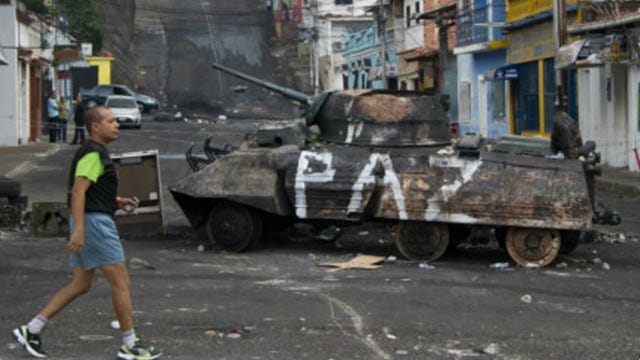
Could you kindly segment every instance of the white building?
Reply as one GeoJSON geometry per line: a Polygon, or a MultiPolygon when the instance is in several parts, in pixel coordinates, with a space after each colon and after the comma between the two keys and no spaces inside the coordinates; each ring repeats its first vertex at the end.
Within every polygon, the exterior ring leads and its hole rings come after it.
{"type": "Polygon", "coordinates": [[[371,7],[379,4],[379,0],[318,0],[315,5],[306,12],[310,17],[305,16],[305,21],[313,30],[313,56],[315,63],[313,67],[315,73],[314,78],[316,82],[315,87],[317,91],[337,90],[346,88],[344,84],[343,68],[344,62],[342,55],[344,49],[343,38],[344,33],[360,30],[372,25],[373,19],[368,12],[371,7]]]}
{"type": "Polygon", "coordinates": [[[45,80],[51,81],[53,88],[56,88],[55,72],[51,66],[53,62],[53,46],[70,44],[71,39],[68,35],[57,30],[54,24],[48,19],[28,11],[22,2],[15,0],[0,2],[0,46],[8,64],[0,67],[0,125],[3,130],[0,134],[0,146],[14,146],[37,140],[42,131],[43,107],[45,94],[42,85],[45,80]]]}
{"type": "Polygon", "coordinates": [[[569,27],[569,34],[578,34],[595,39],[607,39],[611,44],[606,46],[603,50],[593,54],[581,64],[578,60],[577,75],[579,125],[583,140],[594,140],[601,155],[601,163],[615,167],[623,167],[633,171],[639,171],[640,165],[640,40],[640,11],[611,20],[607,19],[569,27]],[[623,56],[618,59],[615,47],[619,39],[627,43],[626,52],[619,53],[623,56]],[[616,27],[623,26],[625,31],[621,32],[616,27]]]}

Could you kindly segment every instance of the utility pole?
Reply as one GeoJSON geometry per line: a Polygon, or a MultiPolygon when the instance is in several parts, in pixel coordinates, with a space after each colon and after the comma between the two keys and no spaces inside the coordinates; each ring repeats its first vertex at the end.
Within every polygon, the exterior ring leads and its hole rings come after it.
{"type": "Polygon", "coordinates": [[[383,81],[382,89],[387,89],[388,87],[387,79],[386,48],[386,16],[383,16],[384,9],[383,0],[379,0],[378,17],[378,27],[380,43],[381,60],[382,72],[382,83],[383,81]]]}
{"type": "MultiPolygon", "coordinates": [[[[555,53],[558,54],[560,48],[566,44],[567,40],[567,31],[566,8],[565,0],[553,0],[554,45],[555,53]]],[[[567,106],[565,100],[567,97],[567,85],[568,83],[566,70],[559,70],[555,70],[556,100],[556,109],[558,110],[567,111],[567,106]]]]}

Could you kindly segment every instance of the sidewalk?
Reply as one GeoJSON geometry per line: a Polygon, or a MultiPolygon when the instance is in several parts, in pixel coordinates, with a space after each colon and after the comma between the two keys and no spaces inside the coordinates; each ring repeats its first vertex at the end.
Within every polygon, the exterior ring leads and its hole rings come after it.
{"type": "Polygon", "coordinates": [[[603,167],[601,176],[596,177],[596,194],[598,190],[611,192],[623,195],[630,198],[636,197],[640,197],[640,172],[632,172],[622,168],[603,167]]]}
{"type": "Polygon", "coordinates": [[[16,146],[0,147],[0,177],[4,177],[13,178],[21,172],[31,159],[40,158],[44,158],[55,153],[64,146],[69,146],[66,144],[51,143],[43,142],[37,143],[29,143],[24,145],[16,146]]]}

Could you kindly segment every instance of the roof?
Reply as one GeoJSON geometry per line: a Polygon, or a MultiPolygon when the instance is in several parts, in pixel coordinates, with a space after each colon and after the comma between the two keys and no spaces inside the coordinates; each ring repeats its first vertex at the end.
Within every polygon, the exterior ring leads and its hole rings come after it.
{"type": "Polygon", "coordinates": [[[425,46],[419,47],[398,52],[397,55],[406,61],[412,61],[417,60],[423,58],[428,58],[436,56],[438,53],[438,49],[433,48],[425,46]]]}
{"type": "Polygon", "coordinates": [[[587,23],[569,26],[567,30],[570,35],[573,35],[585,33],[592,31],[604,30],[612,28],[612,27],[621,26],[634,23],[640,23],[640,8],[639,10],[628,12],[615,17],[606,18],[599,20],[587,23]]]}

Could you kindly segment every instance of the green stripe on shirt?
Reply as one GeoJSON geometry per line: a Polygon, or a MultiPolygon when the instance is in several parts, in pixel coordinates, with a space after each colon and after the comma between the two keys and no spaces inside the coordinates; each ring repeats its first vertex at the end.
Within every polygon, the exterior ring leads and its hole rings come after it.
{"type": "Polygon", "coordinates": [[[96,183],[98,179],[104,172],[104,166],[100,159],[100,156],[98,152],[90,152],[83,156],[78,162],[76,168],[75,175],[76,177],[80,176],[89,179],[92,183],[96,183]]]}

